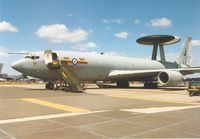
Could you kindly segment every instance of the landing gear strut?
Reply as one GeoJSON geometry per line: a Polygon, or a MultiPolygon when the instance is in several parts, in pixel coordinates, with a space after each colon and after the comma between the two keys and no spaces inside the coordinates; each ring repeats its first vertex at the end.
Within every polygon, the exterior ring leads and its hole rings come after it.
{"type": "Polygon", "coordinates": [[[117,81],[117,88],[128,88],[129,86],[129,82],[127,81],[117,81]]]}
{"type": "Polygon", "coordinates": [[[47,85],[45,87],[47,88],[45,89],[52,90],[54,89],[54,83],[50,82],[49,82],[45,84],[47,85]]]}
{"type": "Polygon", "coordinates": [[[158,88],[158,84],[157,83],[149,82],[145,82],[144,84],[144,88],[147,88],[154,89],[158,88]]]}

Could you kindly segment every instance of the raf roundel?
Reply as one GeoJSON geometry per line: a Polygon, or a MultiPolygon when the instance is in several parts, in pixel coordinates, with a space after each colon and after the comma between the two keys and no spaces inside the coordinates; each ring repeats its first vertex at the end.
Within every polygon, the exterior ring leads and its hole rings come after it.
{"type": "Polygon", "coordinates": [[[72,59],[72,62],[75,66],[78,62],[77,59],[73,58],[75,59],[72,59]]]}

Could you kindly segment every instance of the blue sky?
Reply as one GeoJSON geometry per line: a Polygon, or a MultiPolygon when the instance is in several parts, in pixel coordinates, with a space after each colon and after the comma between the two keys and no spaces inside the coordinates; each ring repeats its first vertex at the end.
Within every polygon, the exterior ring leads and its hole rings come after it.
{"type": "MultiPolygon", "coordinates": [[[[110,54],[117,54],[143,58],[147,58],[151,56],[151,48],[139,45],[135,40],[141,36],[155,34],[169,34],[179,36],[182,40],[180,43],[166,48],[167,55],[169,60],[175,58],[181,49],[185,36],[191,36],[194,40],[200,40],[200,0],[169,0],[165,1],[161,0],[0,0],[0,61],[5,64],[3,71],[12,74],[16,74],[16,72],[9,67],[11,63],[21,57],[16,55],[10,56],[5,53],[7,51],[21,52],[28,51],[37,51],[47,49],[67,50],[93,52],[106,52],[110,54]]],[[[199,47],[193,47],[193,65],[200,65],[200,63],[197,59],[200,49],[199,47]]],[[[195,45],[199,45],[199,41],[196,41],[195,45]]]]}

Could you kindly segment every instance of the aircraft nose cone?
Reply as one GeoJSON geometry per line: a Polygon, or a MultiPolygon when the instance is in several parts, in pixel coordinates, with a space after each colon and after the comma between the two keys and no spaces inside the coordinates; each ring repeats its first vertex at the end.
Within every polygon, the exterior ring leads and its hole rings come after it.
{"type": "Polygon", "coordinates": [[[17,61],[13,63],[12,63],[11,67],[16,70],[20,72],[23,70],[24,63],[21,61],[17,61]]]}

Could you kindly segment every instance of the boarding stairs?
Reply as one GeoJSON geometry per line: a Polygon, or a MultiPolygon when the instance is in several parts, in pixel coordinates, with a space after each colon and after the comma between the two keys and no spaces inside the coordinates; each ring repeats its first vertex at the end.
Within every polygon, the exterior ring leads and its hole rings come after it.
{"type": "Polygon", "coordinates": [[[56,53],[52,53],[52,51],[50,50],[46,50],[45,53],[46,57],[44,58],[48,57],[47,63],[46,63],[48,67],[48,68],[57,70],[58,73],[61,78],[65,83],[66,85],[65,84],[65,89],[64,89],[65,91],[82,92],[85,90],[85,86],[84,82],[79,79],[74,72],[72,68],[73,67],[70,67],[65,59],[58,59],[56,55],[56,53]],[[51,59],[53,60],[49,60],[49,58],[51,59]]]}
{"type": "Polygon", "coordinates": [[[80,92],[84,91],[84,89],[85,85],[84,85],[83,81],[82,81],[75,75],[74,71],[70,68],[66,62],[61,60],[60,64],[60,68],[59,68],[58,72],[60,76],[65,82],[66,83],[69,85],[69,90],[72,91],[80,92]]]}

